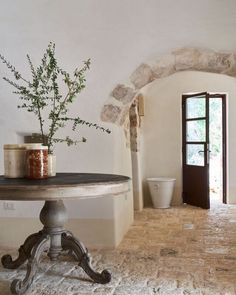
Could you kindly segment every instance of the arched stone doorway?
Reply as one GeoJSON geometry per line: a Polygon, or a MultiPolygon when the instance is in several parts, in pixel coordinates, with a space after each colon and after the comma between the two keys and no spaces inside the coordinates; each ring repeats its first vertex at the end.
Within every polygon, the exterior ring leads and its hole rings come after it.
{"type": "Polygon", "coordinates": [[[111,122],[124,127],[127,133],[130,123],[130,146],[132,154],[132,166],[135,167],[135,174],[133,175],[134,199],[135,209],[141,210],[143,205],[142,206],[141,178],[140,171],[136,168],[140,166],[139,143],[139,117],[137,111],[137,98],[142,88],[153,81],[169,76],[177,72],[184,71],[197,71],[224,74],[232,77],[236,77],[236,52],[217,52],[212,50],[193,48],[181,48],[161,57],[161,58],[143,63],[132,73],[128,82],[123,84],[119,84],[114,88],[104,106],[101,115],[101,119],[107,122],[111,122]]]}

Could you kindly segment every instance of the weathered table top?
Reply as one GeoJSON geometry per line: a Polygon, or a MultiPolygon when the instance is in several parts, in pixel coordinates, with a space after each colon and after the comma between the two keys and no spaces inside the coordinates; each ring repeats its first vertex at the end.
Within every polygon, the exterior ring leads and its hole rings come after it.
{"type": "Polygon", "coordinates": [[[0,200],[52,200],[72,198],[78,198],[99,197],[97,196],[120,194],[129,191],[129,182],[130,178],[126,176],[109,174],[81,173],[57,173],[56,177],[41,180],[17,179],[12,179],[4,178],[4,176],[0,176],[0,200]]]}

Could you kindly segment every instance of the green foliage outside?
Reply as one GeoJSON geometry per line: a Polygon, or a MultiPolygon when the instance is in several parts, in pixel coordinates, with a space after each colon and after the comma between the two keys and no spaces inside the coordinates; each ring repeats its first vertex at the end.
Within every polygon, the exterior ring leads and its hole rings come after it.
{"type": "MultiPolygon", "coordinates": [[[[222,119],[221,104],[221,100],[217,98],[211,98],[209,101],[209,116],[210,138],[210,144],[211,156],[216,156],[221,153],[222,147],[222,119]]],[[[187,122],[187,141],[205,141],[206,129],[205,120],[196,120],[187,122]]],[[[194,118],[205,117],[206,115],[205,108],[206,110],[205,103],[205,98],[192,98],[187,100],[187,118],[194,118]]]]}

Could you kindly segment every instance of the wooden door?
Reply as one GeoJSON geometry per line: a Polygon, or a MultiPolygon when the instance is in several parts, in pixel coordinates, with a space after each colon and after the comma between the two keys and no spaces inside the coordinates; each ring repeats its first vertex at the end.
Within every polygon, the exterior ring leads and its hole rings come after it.
{"type": "Polygon", "coordinates": [[[192,95],[183,95],[182,100],[182,104],[183,144],[183,202],[192,205],[204,208],[208,210],[210,206],[209,197],[209,94],[205,92],[192,95]]]}

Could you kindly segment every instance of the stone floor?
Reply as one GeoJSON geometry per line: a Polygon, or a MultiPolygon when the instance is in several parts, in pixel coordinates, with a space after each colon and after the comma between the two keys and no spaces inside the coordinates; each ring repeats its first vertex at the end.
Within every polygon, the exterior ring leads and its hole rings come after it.
{"type": "MultiPolygon", "coordinates": [[[[51,265],[45,256],[42,260],[41,268],[34,284],[26,294],[31,295],[119,295],[190,294],[210,294],[215,295],[219,294],[230,295],[236,294],[236,206],[217,205],[211,210],[198,209],[190,206],[176,207],[169,209],[147,209],[135,214],[135,222],[122,243],[116,250],[92,250],[93,266],[100,270],[107,267],[112,273],[112,282],[106,285],[93,284],[80,269],[75,267],[73,261],[61,256],[61,262],[51,265]]],[[[24,274],[24,267],[16,271],[5,270],[0,266],[0,295],[10,295],[9,285],[13,278],[21,278],[24,274]]],[[[0,249],[0,254],[5,254],[6,249],[0,249]]],[[[11,253],[16,254],[15,250],[10,250],[11,253]]]]}

